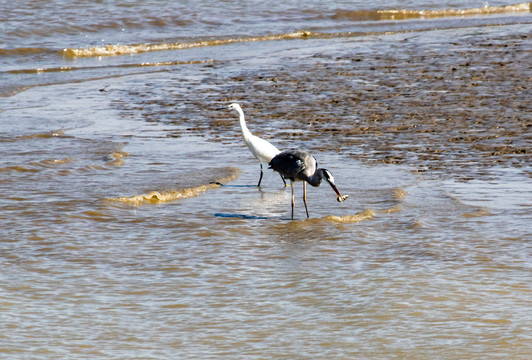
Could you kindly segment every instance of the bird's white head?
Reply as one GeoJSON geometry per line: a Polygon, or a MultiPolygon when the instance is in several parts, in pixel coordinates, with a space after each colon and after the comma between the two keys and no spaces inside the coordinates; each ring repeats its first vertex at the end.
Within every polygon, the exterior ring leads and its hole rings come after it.
{"type": "Polygon", "coordinates": [[[320,171],[320,176],[328,182],[337,195],[337,202],[341,202],[347,199],[349,195],[344,195],[343,197],[337,188],[334,181],[334,178],[331,172],[326,169],[319,169],[320,171]]]}
{"type": "Polygon", "coordinates": [[[320,169],[321,171],[321,176],[330,183],[333,183],[333,185],[335,181],[333,176],[331,172],[326,169],[320,169]]]}
{"type": "Polygon", "coordinates": [[[230,109],[234,109],[238,110],[241,109],[240,105],[237,103],[232,103],[226,108],[230,109]]]}

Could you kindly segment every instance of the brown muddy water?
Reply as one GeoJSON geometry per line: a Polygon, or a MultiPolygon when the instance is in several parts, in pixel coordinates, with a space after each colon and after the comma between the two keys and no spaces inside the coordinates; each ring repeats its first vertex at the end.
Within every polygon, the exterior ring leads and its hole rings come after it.
{"type": "Polygon", "coordinates": [[[195,62],[147,53],[136,73],[106,74],[91,81],[60,79],[54,84],[44,82],[1,99],[0,172],[0,355],[12,359],[102,358],[279,359],[526,359],[532,357],[532,221],[531,142],[532,26],[520,24],[401,32],[367,35],[231,43],[206,49],[189,49],[195,62]],[[308,188],[309,221],[304,214],[301,183],[296,184],[296,220],[290,222],[290,191],[270,169],[258,189],[259,166],[242,142],[236,112],[217,109],[237,100],[243,107],[251,132],[271,140],[279,149],[305,148],[334,174],[338,188],[351,198],[339,204],[330,187],[308,188]]]}

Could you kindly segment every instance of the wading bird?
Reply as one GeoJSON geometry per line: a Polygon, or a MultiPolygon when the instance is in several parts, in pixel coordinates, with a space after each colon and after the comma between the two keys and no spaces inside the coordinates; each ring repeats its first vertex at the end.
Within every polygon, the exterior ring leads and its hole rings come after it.
{"type": "MultiPolygon", "coordinates": [[[[243,111],[239,104],[233,103],[228,106],[228,109],[235,109],[239,114],[239,120],[243,138],[245,143],[254,156],[259,160],[260,166],[260,177],[257,186],[260,186],[263,175],[263,163],[268,164],[280,151],[273,145],[267,141],[252,134],[247,128],[243,111]]],[[[286,187],[286,182],[281,174],[282,181],[286,187]]]]}
{"type": "Polygon", "coordinates": [[[306,151],[300,150],[288,150],[280,153],[273,158],[269,164],[271,169],[276,171],[285,178],[290,179],[292,187],[292,196],[291,200],[292,214],[292,221],[294,216],[294,181],[303,181],[303,199],[305,206],[307,217],[309,219],[309,214],[306,201],[306,183],[318,188],[324,178],[328,182],[337,195],[337,201],[341,202],[348,198],[348,195],[342,196],[336,186],[332,175],[327,169],[319,168],[316,160],[311,154],[306,151]]]}

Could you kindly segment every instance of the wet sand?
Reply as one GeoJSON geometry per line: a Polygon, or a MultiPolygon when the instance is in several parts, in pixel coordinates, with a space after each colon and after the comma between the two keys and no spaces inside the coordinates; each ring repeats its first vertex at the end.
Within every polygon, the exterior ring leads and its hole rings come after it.
{"type": "Polygon", "coordinates": [[[293,77],[291,71],[278,72],[273,79],[234,79],[244,81],[250,93],[263,95],[259,111],[270,111],[276,115],[297,120],[302,128],[310,128],[314,131],[294,135],[303,139],[314,136],[313,132],[330,133],[331,144],[324,144],[324,148],[333,147],[363,161],[405,164],[421,172],[436,172],[468,179],[489,174],[489,167],[496,165],[522,168],[531,164],[531,140],[532,115],[530,103],[532,96],[532,35],[511,35],[506,36],[475,36],[439,43],[413,44],[406,36],[385,53],[355,54],[335,56],[316,54],[316,62],[306,69],[300,69],[293,77]],[[287,108],[270,108],[281,103],[286,95],[298,104],[287,108]],[[277,91],[269,92],[272,87],[277,91]]]}
{"type": "MultiPolygon", "coordinates": [[[[198,114],[203,113],[206,99],[215,106],[236,99],[244,104],[244,109],[259,133],[285,143],[310,144],[315,137],[328,139],[322,145],[312,144],[315,150],[334,150],[349,154],[352,158],[372,163],[404,164],[427,176],[450,176],[463,180],[490,176],[490,169],[496,166],[519,168],[529,173],[532,117],[530,102],[532,97],[531,34],[516,32],[502,35],[491,28],[482,33],[462,29],[460,33],[452,31],[423,35],[427,41],[415,33],[376,38],[374,46],[359,48],[352,42],[353,50],[321,52],[267,71],[254,72],[249,70],[225,77],[220,76],[203,80],[204,90],[187,95],[187,109],[198,107],[198,114]],[[268,129],[268,124],[275,120],[282,122],[278,129],[268,129]]],[[[226,121],[228,114],[207,110],[207,117],[174,114],[173,123],[182,125],[189,131],[234,131],[233,136],[239,136],[234,124],[226,121]]]]}

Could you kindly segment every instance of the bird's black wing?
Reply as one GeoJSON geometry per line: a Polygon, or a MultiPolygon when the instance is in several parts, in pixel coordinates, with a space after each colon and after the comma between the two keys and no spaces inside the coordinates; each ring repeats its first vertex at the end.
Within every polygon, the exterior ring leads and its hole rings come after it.
{"type": "Polygon", "coordinates": [[[298,180],[302,180],[299,175],[306,169],[306,165],[305,161],[306,157],[311,156],[307,152],[299,150],[288,150],[282,152],[277,155],[271,160],[269,164],[272,169],[278,172],[286,178],[290,179],[293,181],[298,180]]]}

